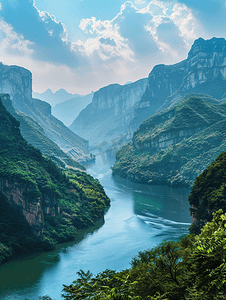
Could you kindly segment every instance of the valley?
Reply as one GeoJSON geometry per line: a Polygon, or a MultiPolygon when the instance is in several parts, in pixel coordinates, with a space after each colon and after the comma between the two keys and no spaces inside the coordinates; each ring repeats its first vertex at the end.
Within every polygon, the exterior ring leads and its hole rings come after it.
{"type": "Polygon", "coordinates": [[[96,227],[80,232],[75,241],[57,246],[54,251],[32,254],[20,257],[2,265],[0,275],[1,287],[0,294],[0,298],[4,300],[11,300],[12,293],[16,300],[24,300],[26,297],[31,300],[35,300],[38,296],[47,294],[56,300],[61,300],[60,296],[63,284],[70,284],[76,277],[76,272],[80,269],[86,271],[90,270],[94,274],[102,271],[107,268],[119,271],[129,267],[130,262],[134,255],[139,251],[147,249],[159,243],[165,239],[170,240],[174,240],[184,234],[187,234],[191,221],[191,217],[189,213],[189,204],[187,200],[190,190],[188,189],[167,187],[163,189],[159,186],[150,186],[132,183],[127,180],[112,177],[110,168],[113,164],[114,160],[109,161],[104,165],[100,156],[93,165],[88,168],[88,173],[99,180],[111,200],[111,205],[104,217],[104,221],[96,222],[96,227]]]}
{"type": "MultiPolygon", "coordinates": [[[[178,266],[180,281],[173,275],[171,267],[157,271],[159,278],[172,279],[167,291],[162,283],[160,291],[149,290],[155,296],[175,293],[178,300],[190,293],[190,284],[197,288],[190,274],[189,281],[183,280],[186,270],[180,267],[190,268],[193,257],[207,246],[199,247],[198,243],[208,244],[216,235],[211,230],[219,223],[217,237],[222,245],[221,235],[225,234],[224,224],[226,208],[225,180],[226,120],[226,40],[222,38],[203,39],[199,37],[192,45],[186,59],[171,65],[160,64],[153,67],[148,77],[124,84],[110,84],[86,95],[73,94],[61,89],[54,93],[49,88],[43,93],[32,93],[32,73],[25,68],[0,64],[0,242],[0,298],[4,300],[23,299],[36,300],[41,296],[47,295],[56,300],[60,300],[63,286],[68,285],[68,294],[79,270],[90,271],[95,275],[107,269],[117,270],[123,287],[126,283],[124,275],[128,273],[135,276],[128,290],[135,298],[143,293],[143,288],[136,283],[136,273],[144,262],[147,266],[144,277],[155,276],[156,261],[168,258],[168,250],[174,247],[172,251],[177,257],[173,262],[176,274],[178,266]],[[200,234],[201,229],[211,220],[214,212],[214,223],[200,234]]],[[[211,275],[221,267],[214,265],[211,275]]],[[[86,290],[84,299],[89,299],[89,294],[86,290]]],[[[224,251],[213,247],[210,251],[224,251]]],[[[192,265],[195,275],[198,270],[192,265]]]]}

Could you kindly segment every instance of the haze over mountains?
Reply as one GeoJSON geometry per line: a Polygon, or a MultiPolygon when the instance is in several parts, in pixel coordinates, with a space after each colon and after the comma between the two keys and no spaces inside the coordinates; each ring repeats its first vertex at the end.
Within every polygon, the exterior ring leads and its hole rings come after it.
{"type": "Polygon", "coordinates": [[[90,94],[83,96],[78,95],[68,100],[59,103],[52,108],[52,114],[57,118],[60,120],[67,126],[71,125],[71,124],[79,114],[87,105],[91,103],[94,92],[90,93],[90,94]]]}
{"type": "Polygon", "coordinates": [[[92,103],[83,110],[71,125],[70,128],[76,133],[89,140],[91,144],[96,145],[104,141],[109,142],[111,139],[121,135],[126,135],[128,138],[132,136],[133,131],[137,129],[142,121],[159,111],[163,110],[181,101],[186,94],[191,93],[205,93],[210,95],[217,99],[221,99],[226,91],[226,41],[222,38],[214,38],[207,40],[200,38],[194,42],[186,60],[173,65],[158,65],[153,68],[147,79],[140,80],[134,83],[123,86],[111,85],[105,87],[94,93],[92,103]]]}
{"type": "Polygon", "coordinates": [[[0,92],[9,94],[14,108],[22,112],[33,119],[35,121],[43,128],[46,136],[59,146],[62,150],[67,151],[74,149],[74,159],[83,161],[90,160],[90,157],[88,149],[88,142],[75,134],[60,121],[52,115],[50,104],[41,100],[32,98],[32,76],[31,72],[21,67],[15,66],[8,66],[1,64],[0,67],[0,92]]]}
{"type": "Polygon", "coordinates": [[[42,100],[49,103],[52,106],[58,105],[57,104],[72,98],[75,97],[80,96],[82,95],[68,93],[66,90],[61,88],[62,89],[60,89],[54,93],[53,93],[51,89],[47,89],[46,91],[42,93],[32,92],[32,97],[35,98],[42,100]]]}

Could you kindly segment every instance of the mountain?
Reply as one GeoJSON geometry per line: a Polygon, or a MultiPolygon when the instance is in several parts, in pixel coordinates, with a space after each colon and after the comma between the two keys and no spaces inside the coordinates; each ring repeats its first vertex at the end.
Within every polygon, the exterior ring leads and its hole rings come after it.
{"type": "Polygon", "coordinates": [[[201,228],[208,222],[210,222],[212,218],[212,213],[220,209],[225,213],[226,211],[226,187],[225,183],[226,165],[226,152],[224,151],[218,156],[216,160],[209,165],[196,179],[193,187],[189,196],[190,209],[193,219],[193,223],[190,229],[191,233],[200,233],[201,228]]]}
{"type": "Polygon", "coordinates": [[[133,113],[134,106],[144,92],[147,84],[147,79],[145,78],[132,83],[124,85],[114,84],[104,87],[94,93],[92,102],[85,109],[81,111],[79,115],[69,127],[73,131],[89,141],[93,145],[97,145],[103,142],[112,144],[113,140],[119,136],[127,134],[127,125],[133,113]]]}
{"type": "Polygon", "coordinates": [[[33,146],[41,151],[43,155],[49,158],[55,162],[59,165],[63,165],[63,166],[67,165],[79,168],[84,170],[85,168],[80,164],[74,160],[67,154],[59,148],[60,147],[46,136],[42,127],[36,122],[31,118],[19,111],[14,109],[12,102],[8,94],[2,94],[0,97],[2,103],[6,109],[16,120],[20,122],[20,128],[21,134],[25,140],[33,146]]]}
{"type": "Polygon", "coordinates": [[[172,186],[182,186],[191,187],[195,179],[219,154],[225,150],[226,145],[226,141],[224,133],[226,129],[226,101],[218,101],[207,95],[186,95],[183,101],[178,104],[152,116],[145,120],[133,134],[132,142],[123,147],[117,154],[116,158],[116,162],[113,168],[113,174],[128,178],[133,181],[150,184],[164,184],[172,186]]]}
{"type": "Polygon", "coordinates": [[[84,172],[69,170],[64,172],[56,166],[53,162],[42,155],[40,151],[27,143],[20,134],[19,123],[5,108],[0,99],[0,263],[16,254],[20,252],[52,249],[54,244],[72,240],[75,238],[78,229],[86,228],[93,225],[95,221],[103,218],[105,209],[109,205],[110,201],[99,182],[84,172]]]}
{"type": "Polygon", "coordinates": [[[35,98],[42,100],[48,103],[52,106],[54,106],[58,104],[74,97],[78,97],[81,95],[76,94],[72,94],[67,92],[66,90],[62,89],[59,90],[54,93],[53,93],[51,89],[47,89],[46,91],[42,93],[38,93],[32,92],[32,97],[35,98]]]}
{"type": "Polygon", "coordinates": [[[176,64],[172,65],[159,65],[155,66],[149,75],[147,87],[143,95],[135,108],[133,117],[130,122],[130,126],[133,131],[137,129],[141,122],[150,116],[171,106],[181,101],[186,94],[191,93],[202,93],[210,95],[217,99],[221,99],[226,91],[226,40],[222,38],[213,38],[209,40],[205,40],[199,37],[194,43],[189,51],[187,59],[176,64]]]}
{"type": "Polygon", "coordinates": [[[83,162],[91,159],[88,149],[88,142],[74,133],[60,121],[51,114],[51,106],[47,103],[38,99],[32,99],[32,76],[31,72],[23,68],[16,66],[7,66],[2,64],[0,67],[0,92],[9,94],[13,104],[14,108],[22,112],[36,121],[44,130],[45,135],[58,145],[62,150],[67,151],[74,149],[75,154],[74,159],[83,162]]]}
{"type": "Polygon", "coordinates": [[[52,108],[52,114],[57,118],[63,122],[66,126],[69,126],[86,106],[91,103],[92,99],[94,93],[93,92],[89,94],[84,96],[77,96],[73,98],[60,103],[56,105],[52,108]]]}

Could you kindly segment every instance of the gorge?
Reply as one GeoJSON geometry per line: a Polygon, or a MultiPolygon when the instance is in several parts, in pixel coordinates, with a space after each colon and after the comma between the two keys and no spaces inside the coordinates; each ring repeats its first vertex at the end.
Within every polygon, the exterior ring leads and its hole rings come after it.
{"type": "MultiPolygon", "coordinates": [[[[63,284],[70,284],[76,277],[76,272],[83,269],[96,273],[108,268],[119,271],[129,267],[129,263],[137,252],[145,250],[165,240],[178,240],[182,235],[186,235],[191,224],[188,197],[195,178],[198,178],[190,201],[194,224],[193,229],[197,233],[204,224],[211,219],[211,215],[225,200],[225,185],[219,180],[220,184],[207,199],[203,196],[202,201],[199,200],[199,186],[204,182],[203,191],[207,181],[211,181],[212,174],[220,174],[218,180],[226,171],[218,168],[221,161],[225,162],[224,154],[216,162],[214,167],[208,168],[204,176],[196,177],[225,150],[226,108],[224,96],[225,90],[225,51],[226,43],[224,39],[214,39],[207,41],[199,38],[192,47],[186,60],[172,66],[158,65],[152,71],[148,77],[125,85],[114,84],[103,88],[94,93],[92,102],[79,115],[69,128],[83,137],[73,133],[52,115],[50,104],[37,99],[31,99],[31,73],[23,68],[1,66],[1,92],[8,93],[0,95],[1,142],[0,187],[2,222],[0,235],[2,262],[29,245],[32,250],[52,250],[48,253],[38,253],[21,256],[3,264],[0,279],[2,283],[0,295],[5,300],[9,300],[12,295],[19,300],[26,298],[33,300],[39,296],[47,294],[57,300],[61,299],[60,295],[63,284]],[[88,139],[96,149],[103,142],[108,143],[124,134],[129,142],[117,153],[116,162],[98,154],[94,163],[88,149],[88,139]],[[21,228],[19,238],[12,233],[13,227],[21,228]],[[84,159],[87,163],[88,175],[79,163],[84,159]],[[53,250],[53,244],[76,240],[65,245],[59,245],[53,250]],[[73,152],[77,165],[71,162],[68,154],[73,152]],[[36,132],[37,139],[28,134],[28,129],[36,132]],[[9,215],[18,222],[8,224],[9,215]],[[211,202],[212,197],[215,192],[219,196],[211,202]],[[56,165],[50,159],[52,154],[55,158],[56,165]],[[204,181],[206,174],[210,174],[208,180],[204,181]],[[41,144],[48,144],[49,151],[41,144]],[[38,149],[28,144],[23,137],[38,149]],[[214,89],[218,84],[222,89],[214,89]],[[202,214],[205,209],[209,215],[202,214]],[[207,91],[208,95],[199,93],[207,91]],[[106,211],[111,201],[111,207],[106,211]],[[38,268],[33,270],[33,264],[38,268]]],[[[206,186],[213,191],[211,185],[206,186]]]]}

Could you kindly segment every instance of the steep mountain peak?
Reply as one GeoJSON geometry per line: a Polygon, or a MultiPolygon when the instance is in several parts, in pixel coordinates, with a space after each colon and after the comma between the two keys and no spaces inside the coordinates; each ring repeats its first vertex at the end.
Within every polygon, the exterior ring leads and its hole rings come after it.
{"type": "Polygon", "coordinates": [[[213,37],[213,38],[206,40],[202,38],[199,38],[195,40],[188,54],[188,59],[197,55],[198,53],[203,52],[226,52],[226,40],[223,38],[219,38],[213,37]]]}
{"type": "Polygon", "coordinates": [[[44,92],[41,94],[49,97],[52,97],[53,95],[53,94],[52,90],[48,88],[45,92],[44,92]]]}
{"type": "Polygon", "coordinates": [[[60,89],[54,93],[55,98],[56,96],[59,97],[66,97],[64,98],[72,97],[75,95],[70,93],[69,93],[64,89],[62,88],[60,89]]]}

